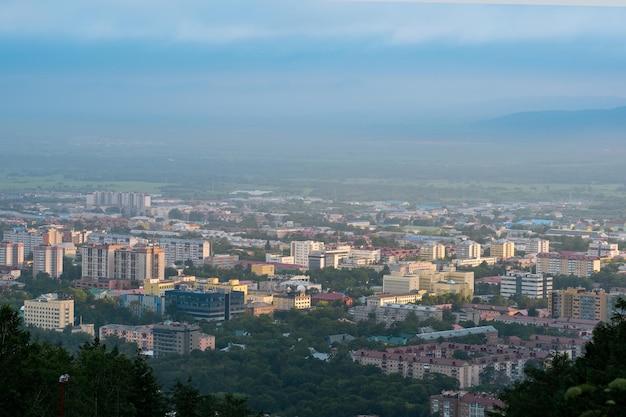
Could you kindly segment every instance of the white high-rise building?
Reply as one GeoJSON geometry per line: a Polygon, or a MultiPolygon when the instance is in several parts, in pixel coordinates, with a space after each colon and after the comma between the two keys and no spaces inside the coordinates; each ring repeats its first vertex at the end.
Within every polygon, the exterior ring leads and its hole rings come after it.
{"type": "Polygon", "coordinates": [[[210,257],[210,243],[206,240],[193,240],[166,238],[159,239],[159,246],[165,250],[165,262],[169,265],[173,264],[178,261],[192,261],[194,265],[203,265],[206,258],[210,257]]]}
{"type": "Polygon", "coordinates": [[[316,241],[292,241],[290,248],[290,255],[294,257],[295,264],[304,266],[308,267],[309,261],[309,257],[310,253],[316,251],[320,251],[324,249],[324,243],[316,241]]]}
{"type": "Polygon", "coordinates": [[[553,277],[544,276],[542,273],[535,274],[523,272],[510,272],[506,275],[501,277],[501,284],[500,295],[507,299],[515,295],[522,295],[531,298],[546,298],[553,287],[553,277]]]}
{"type": "Polygon", "coordinates": [[[526,247],[526,253],[531,254],[542,253],[546,253],[550,252],[549,241],[545,239],[533,238],[528,240],[526,247]]]}

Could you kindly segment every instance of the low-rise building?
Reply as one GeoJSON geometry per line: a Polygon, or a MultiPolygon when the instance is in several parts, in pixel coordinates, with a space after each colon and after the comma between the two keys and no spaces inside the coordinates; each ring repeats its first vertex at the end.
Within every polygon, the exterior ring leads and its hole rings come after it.
{"type": "Polygon", "coordinates": [[[74,326],[74,299],[63,299],[59,298],[58,294],[45,294],[37,298],[24,301],[23,311],[24,315],[24,325],[57,330],[63,329],[68,326],[74,326]]]}
{"type": "Polygon", "coordinates": [[[499,399],[497,394],[493,393],[469,393],[462,391],[444,391],[442,394],[430,396],[430,411],[432,416],[451,417],[486,417],[493,414],[499,408],[503,407],[504,403],[499,399]]]}
{"type": "Polygon", "coordinates": [[[273,302],[275,309],[283,311],[287,310],[296,309],[309,309],[311,306],[311,297],[303,293],[294,293],[290,294],[284,294],[274,295],[273,302]]]}
{"type": "Polygon", "coordinates": [[[196,350],[204,351],[208,349],[212,350],[215,349],[215,337],[201,332],[200,326],[174,322],[165,322],[162,324],[155,324],[152,328],[154,344],[154,356],[157,357],[170,354],[188,355],[191,351],[196,350]]]}

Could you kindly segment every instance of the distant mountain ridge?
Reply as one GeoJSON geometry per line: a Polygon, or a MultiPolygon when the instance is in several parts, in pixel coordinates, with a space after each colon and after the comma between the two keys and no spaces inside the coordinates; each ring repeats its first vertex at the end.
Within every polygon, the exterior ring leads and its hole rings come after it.
{"type": "Polygon", "coordinates": [[[556,132],[554,133],[586,130],[611,131],[626,129],[626,105],[609,109],[595,109],[570,111],[562,110],[518,112],[492,119],[480,124],[483,128],[501,130],[515,130],[521,133],[525,131],[533,132],[537,131],[556,132]]]}

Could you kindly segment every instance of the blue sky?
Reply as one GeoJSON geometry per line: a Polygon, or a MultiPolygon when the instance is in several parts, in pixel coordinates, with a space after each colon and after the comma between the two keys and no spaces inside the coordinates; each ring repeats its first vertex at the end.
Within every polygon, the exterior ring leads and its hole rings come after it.
{"type": "MultiPolygon", "coordinates": [[[[626,103],[626,7],[587,7],[467,4],[441,4],[383,1],[184,1],[105,0],[88,2],[77,0],[56,1],[0,1],[0,121],[5,126],[4,133],[44,133],[54,136],[91,135],[196,135],[201,129],[260,127],[267,129],[304,126],[326,129],[360,129],[372,124],[383,126],[485,117],[528,109],[609,107],[626,103]]],[[[621,0],[602,0],[620,4],[621,0]]]]}

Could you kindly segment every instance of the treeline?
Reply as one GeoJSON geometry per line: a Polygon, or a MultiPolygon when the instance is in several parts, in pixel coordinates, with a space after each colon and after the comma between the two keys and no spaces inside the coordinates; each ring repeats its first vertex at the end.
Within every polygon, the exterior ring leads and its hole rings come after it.
{"type": "MultiPolygon", "coordinates": [[[[586,345],[586,355],[573,361],[564,355],[556,354],[547,368],[531,368],[527,370],[527,379],[504,390],[500,397],[506,404],[503,410],[507,417],[542,416],[546,417],[603,416],[626,416],[626,317],[622,314],[616,314],[611,324],[600,324],[594,331],[592,340],[586,345]]],[[[626,312],[626,302],[620,298],[618,302],[618,311],[626,312]]]]}
{"type": "Polygon", "coordinates": [[[97,416],[102,417],[147,417],[164,416],[166,412],[174,411],[178,417],[194,417],[202,415],[216,415],[234,417],[246,417],[254,414],[248,408],[246,399],[229,395],[187,396],[194,389],[177,381],[168,391],[162,392],[152,369],[141,355],[127,357],[97,341],[85,343],[74,356],[59,345],[33,342],[28,332],[20,328],[21,322],[17,312],[8,305],[1,305],[0,310],[0,370],[0,416],[43,417],[62,415],[69,417],[97,416]],[[61,382],[61,376],[70,376],[65,382],[61,382]],[[203,414],[194,413],[189,410],[202,410],[203,414]]]}
{"type": "MultiPolygon", "coordinates": [[[[191,385],[200,393],[231,392],[247,395],[250,407],[273,415],[309,417],[323,415],[352,417],[361,414],[377,414],[383,416],[429,416],[428,396],[457,387],[457,380],[434,373],[424,380],[405,378],[399,375],[384,375],[378,368],[362,366],[352,362],[348,351],[363,343],[370,324],[356,325],[337,320],[338,308],[326,307],[309,315],[295,311],[277,317],[278,325],[269,317],[245,317],[225,323],[217,332],[217,350],[202,352],[197,351],[186,357],[172,356],[154,359],[150,362],[164,388],[176,386],[176,381],[191,379],[191,385]],[[326,335],[348,332],[359,338],[355,344],[337,344],[330,346],[323,340],[326,335]],[[328,353],[328,360],[318,353],[328,353]],[[228,352],[219,349],[228,348],[228,352]]],[[[384,326],[375,326],[379,330],[384,331],[384,326]]]]}

